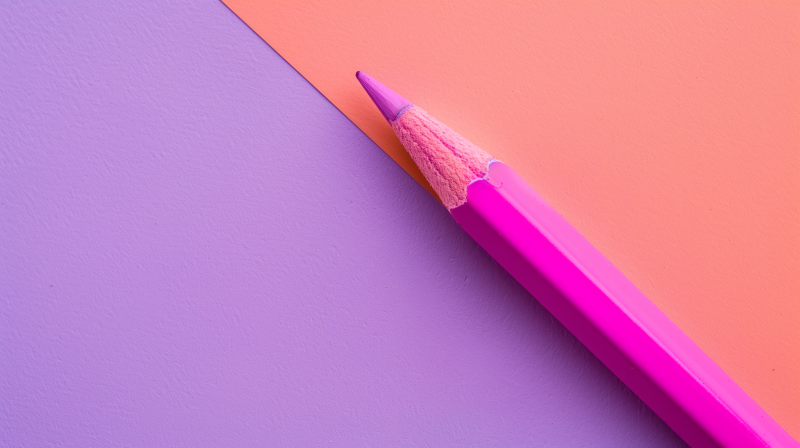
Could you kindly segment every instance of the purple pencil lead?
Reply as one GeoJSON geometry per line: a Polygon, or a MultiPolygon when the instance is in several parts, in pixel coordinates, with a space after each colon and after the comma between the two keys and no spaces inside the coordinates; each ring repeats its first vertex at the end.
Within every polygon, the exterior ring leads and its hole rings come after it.
{"type": "Polygon", "coordinates": [[[405,110],[409,108],[413,104],[362,71],[357,71],[356,76],[359,81],[384,117],[390,123],[399,118],[405,110]]]}

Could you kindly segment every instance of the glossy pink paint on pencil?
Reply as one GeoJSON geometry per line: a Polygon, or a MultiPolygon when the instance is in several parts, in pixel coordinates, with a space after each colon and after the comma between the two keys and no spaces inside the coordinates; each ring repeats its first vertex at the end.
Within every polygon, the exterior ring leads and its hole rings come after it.
{"type": "Polygon", "coordinates": [[[456,221],[626,384],[688,443],[693,446],[754,447],[763,446],[793,446],[793,440],[703,352],[660,311],[645,296],[510,168],[498,161],[490,164],[488,176],[469,185],[467,202],[451,211],[456,221]]]}
{"type": "Polygon", "coordinates": [[[777,447],[800,446],[696,345],[575,229],[551,207],[516,173],[375,80],[359,72],[357,77],[459,224],[610,369],[692,447],[777,447]]]}

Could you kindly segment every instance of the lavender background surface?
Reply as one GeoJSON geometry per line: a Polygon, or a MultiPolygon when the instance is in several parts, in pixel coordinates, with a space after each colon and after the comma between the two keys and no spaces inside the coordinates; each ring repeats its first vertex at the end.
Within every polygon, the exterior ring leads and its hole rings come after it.
{"type": "Polygon", "coordinates": [[[0,17],[0,417],[0,446],[638,446],[683,446],[681,441],[459,228],[444,209],[220,2],[70,2],[4,4],[0,17]]]}

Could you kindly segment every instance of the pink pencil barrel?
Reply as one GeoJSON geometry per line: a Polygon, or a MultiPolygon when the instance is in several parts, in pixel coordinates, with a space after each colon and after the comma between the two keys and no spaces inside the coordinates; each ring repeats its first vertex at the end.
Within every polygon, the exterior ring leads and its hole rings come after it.
{"type": "Polygon", "coordinates": [[[610,369],[690,445],[696,447],[772,447],[797,446],[788,434],[770,417],[621,273],[508,166],[494,160],[490,165],[487,177],[469,184],[466,203],[451,210],[451,214],[462,227],[610,369]]]}

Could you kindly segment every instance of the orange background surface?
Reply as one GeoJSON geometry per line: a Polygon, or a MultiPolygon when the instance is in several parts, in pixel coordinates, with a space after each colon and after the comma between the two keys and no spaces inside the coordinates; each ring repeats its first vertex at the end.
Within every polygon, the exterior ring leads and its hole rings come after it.
{"type": "Polygon", "coordinates": [[[416,179],[426,183],[354,77],[355,70],[364,70],[515,169],[626,275],[795,438],[800,438],[800,31],[800,2],[479,2],[340,2],[223,0],[243,20],[416,179]]]}

